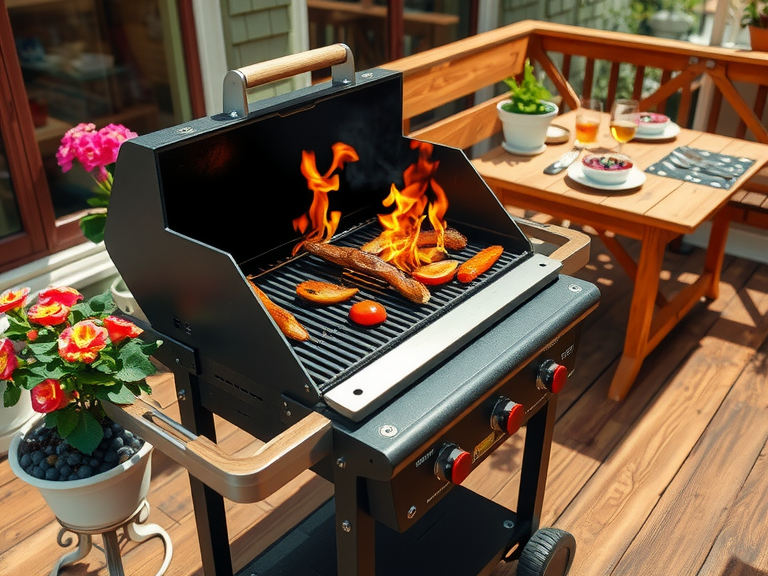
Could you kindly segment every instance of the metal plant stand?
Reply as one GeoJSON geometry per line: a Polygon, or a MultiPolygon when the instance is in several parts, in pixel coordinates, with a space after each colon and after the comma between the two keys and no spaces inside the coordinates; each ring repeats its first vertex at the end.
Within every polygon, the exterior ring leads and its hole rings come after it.
{"type": "Polygon", "coordinates": [[[50,576],[58,576],[62,567],[75,562],[87,556],[93,546],[92,536],[98,534],[102,536],[108,571],[110,576],[125,576],[120,553],[117,531],[122,527],[124,535],[136,542],[142,542],[156,535],[162,539],[164,548],[164,555],[163,562],[156,576],[163,576],[170,564],[172,553],[172,543],[170,537],[164,529],[156,524],[144,524],[149,517],[149,503],[144,499],[135,512],[127,519],[111,526],[93,530],[86,530],[69,526],[57,518],[62,527],[58,533],[57,542],[62,547],[68,547],[72,542],[71,537],[64,537],[67,532],[76,534],[78,538],[78,548],[62,556],[53,567],[50,576]]]}

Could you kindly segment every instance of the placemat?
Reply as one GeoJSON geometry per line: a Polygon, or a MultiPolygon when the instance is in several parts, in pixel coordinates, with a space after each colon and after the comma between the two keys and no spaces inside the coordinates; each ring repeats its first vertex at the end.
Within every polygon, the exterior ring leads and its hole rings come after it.
{"type": "Polygon", "coordinates": [[[716,188],[729,189],[740,175],[744,173],[756,160],[748,158],[731,156],[694,148],[689,148],[691,152],[698,153],[708,163],[712,163],[718,171],[723,171],[733,176],[731,180],[704,172],[700,170],[683,168],[674,163],[675,157],[672,152],[660,161],[647,168],[646,172],[665,177],[708,185],[716,188]]]}

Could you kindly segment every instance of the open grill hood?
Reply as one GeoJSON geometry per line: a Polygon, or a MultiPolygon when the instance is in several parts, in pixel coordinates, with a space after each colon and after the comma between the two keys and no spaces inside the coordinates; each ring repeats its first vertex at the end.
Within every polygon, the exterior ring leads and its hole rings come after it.
{"type": "MultiPolygon", "coordinates": [[[[193,359],[177,358],[177,363],[191,362],[202,376],[245,400],[272,405],[277,418],[284,394],[311,408],[329,393],[331,380],[344,380],[373,362],[366,357],[341,370],[340,375],[322,376],[298,344],[285,338],[248,285],[250,275],[275,299],[288,299],[290,288],[279,288],[281,279],[308,265],[308,254],[291,255],[302,236],[293,229],[292,221],[308,210],[313,197],[300,170],[302,151],[314,151],[319,172],[331,165],[333,143],[342,142],[355,148],[360,158],[341,169],[339,189],[329,194],[330,209],[343,214],[332,243],[344,244],[345,239],[378,234],[376,215],[387,210],[381,205],[392,184],[402,186],[403,172],[419,156],[410,139],[402,135],[402,83],[400,73],[377,69],[355,74],[355,81],[342,85],[324,84],[252,104],[246,118],[223,113],[129,140],[122,145],[116,168],[105,241],[110,256],[155,331],[195,351],[193,359]]],[[[560,264],[534,254],[530,243],[461,151],[435,144],[431,159],[439,163],[435,178],[448,196],[447,224],[470,238],[470,249],[476,251],[489,244],[502,244],[507,255],[500,265],[504,271],[528,262],[528,272],[518,273],[520,288],[499,285],[495,277],[471,286],[456,300],[465,311],[452,321],[436,294],[424,315],[443,318],[439,330],[446,342],[437,345],[431,362],[410,372],[404,380],[414,379],[509,310],[511,299],[504,292],[515,290],[518,298],[527,298],[555,276],[560,264]],[[488,317],[467,326],[464,319],[473,315],[475,296],[487,291],[486,284],[497,285],[488,317]]],[[[375,295],[418,313],[419,306],[406,301],[386,286],[372,286],[375,295]]],[[[418,321],[379,346],[379,355],[424,329],[418,321]]],[[[344,316],[324,330],[330,333],[347,322],[344,316]]],[[[339,267],[327,263],[324,268],[342,278],[339,267]]],[[[315,332],[314,345],[323,341],[324,331],[315,332]]],[[[333,356],[336,346],[332,344],[326,354],[333,356]]]]}

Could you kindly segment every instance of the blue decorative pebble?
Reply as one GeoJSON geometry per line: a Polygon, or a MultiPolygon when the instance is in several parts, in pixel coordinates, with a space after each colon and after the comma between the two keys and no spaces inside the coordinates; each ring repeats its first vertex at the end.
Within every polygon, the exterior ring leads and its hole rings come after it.
{"type": "Polygon", "coordinates": [[[93,476],[94,473],[92,468],[87,465],[81,465],[77,471],[77,478],[84,479],[93,476]]]}

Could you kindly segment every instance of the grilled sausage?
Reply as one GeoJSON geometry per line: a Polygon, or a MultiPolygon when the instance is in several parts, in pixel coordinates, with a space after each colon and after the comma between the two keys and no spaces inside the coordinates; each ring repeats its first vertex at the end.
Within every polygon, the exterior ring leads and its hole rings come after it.
{"type": "Polygon", "coordinates": [[[430,298],[430,293],[426,286],[412,278],[394,266],[386,262],[377,256],[352,247],[341,247],[323,243],[306,242],[303,247],[310,253],[330,262],[373,276],[386,282],[410,301],[421,304],[428,302],[430,298]]]}

